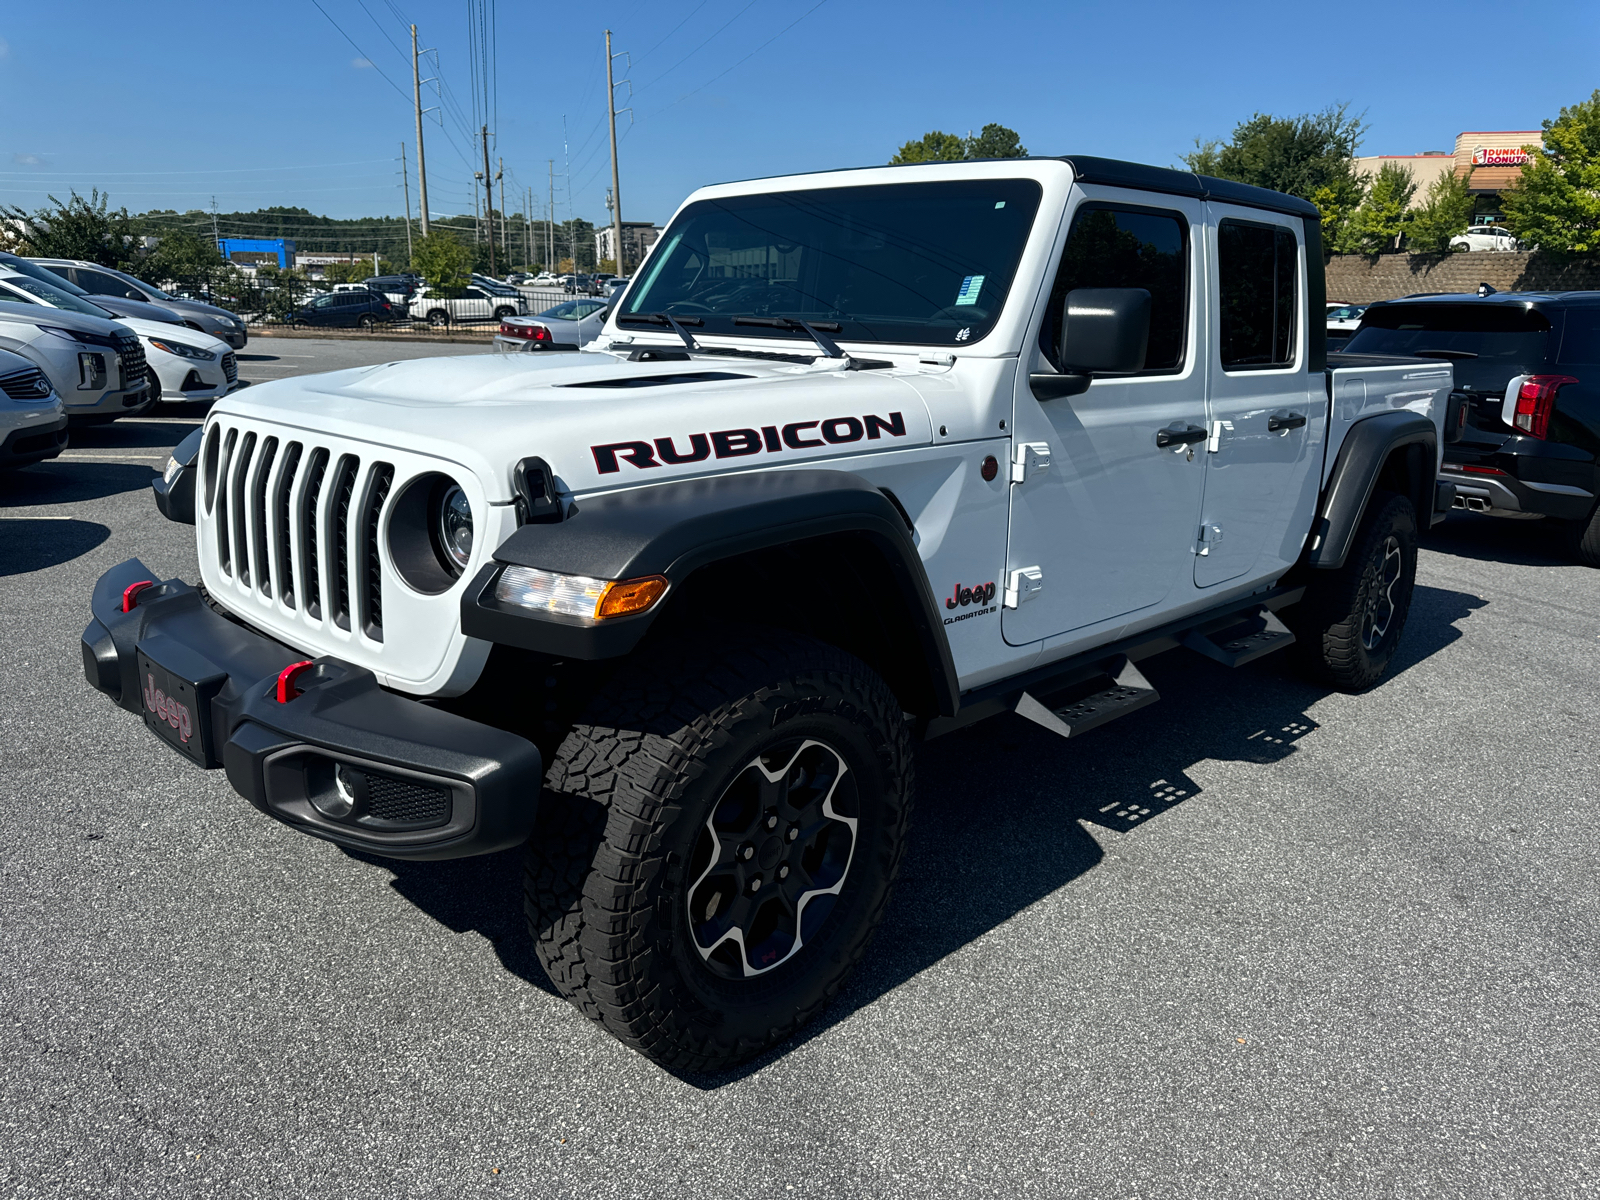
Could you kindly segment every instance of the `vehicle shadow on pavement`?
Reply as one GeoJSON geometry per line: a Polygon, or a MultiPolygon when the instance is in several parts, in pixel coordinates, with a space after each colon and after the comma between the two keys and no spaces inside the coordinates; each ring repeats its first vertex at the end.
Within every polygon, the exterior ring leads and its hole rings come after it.
{"type": "MultiPolygon", "coordinates": [[[[163,418],[171,417],[190,418],[194,423],[163,420],[159,422],[119,421],[108,425],[74,428],[70,434],[69,450],[153,448],[164,451],[202,425],[203,410],[200,415],[162,411],[163,418]]],[[[186,404],[169,406],[174,409],[189,409],[200,406],[186,404]]]]}
{"type": "Polygon", "coordinates": [[[1452,514],[1447,520],[1423,535],[1420,545],[1424,549],[1476,560],[1528,566],[1570,566],[1577,562],[1569,541],[1573,527],[1566,522],[1549,519],[1533,521],[1458,514],[1452,514]]]}
{"type": "Polygon", "coordinates": [[[153,466],[108,462],[47,462],[0,475],[0,508],[38,506],[95,500],[147,488],[157,472],[153,466]]]}
{"type": "MultiPolygon", "coordinates": [[[[1305,679],[1285,652],[1233,672],[1195,654],[1173,652],[1140,665],[1164,697],[1160,703],[1076,741],[1066,741],[1019,717],[1006,715],[917,748],[918,796],[911,837],[890,909],[859,967],[836,1000],[795,1038],[731,1072],[671,1074],[701,1090],[714,1090],[760,1071],[1090,871],[1103,861],[1106,842],[1130,835],[1203,792],[1190,770],[1208,759],[1269,764],[1288,758],[1319,725],[1306,711],[1330,691],[1305,679]]],[[[506,970],[555,995],[537,960],[523,915],[520,849],[482,858],[411,863],[347,853],[391,872],[396,892],[456,933],[477,932],[490,941],[506,970]]],[[[1486,603],[1477,596],[1418,586],[1410,621],[1388,678],[1393,678],[1463,636],[1455,623],[1486,603]]]]}
{"type": "Polygon", "coordinates": [[[73,519],[15,519],[0,519],[0,577],[20,575],[61,565],[91,551],[109,538],[112,531],[104,524],[73,519]]]}

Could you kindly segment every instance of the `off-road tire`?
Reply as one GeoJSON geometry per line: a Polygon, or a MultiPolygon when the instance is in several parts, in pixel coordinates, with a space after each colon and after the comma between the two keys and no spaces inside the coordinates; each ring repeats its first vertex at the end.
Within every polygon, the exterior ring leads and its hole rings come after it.
{"type": "Polygon", "coordinates": [[[1585,519],[1571,522],[1571,550],[1578,563],[1593,568],[1600,568],[1600,505],[1585,519]]]}
{"type": "Polygon", "coordinates": [[[540,960],[557,990],[626,1044],[674,1070],[708,1071],[731,1067],[790,1037],[836,995],[885,912],[905,845],[912,800],[912,747],[901,707],[885,683],[862,662],[830,646],[779,630],[747,630],[646,655],[627,665],[592,699],[553,757],[527,857],[524,904],[540,960]],[[855,772],[858,807],[853,854],[837,900],[820,926],[789,959],[748,978],[720,976],[697,944],[690,919],[691,859],[711,813],[763,748],[791,747],[797,739],[821,739],[855,772]]]}
{"type": "Polygon", "coordinates": [[[1385,674],[1403,632],[1412,599],[1417,559],[1417,524],[1414,506],[1404,495],[1378,490],[1371,497],[1343,567],[1333,571],[1311,571],[1306,596],[1290,613],[1304,664],[1315,678],[1341,691],[1360,692],[1374,685],[1385,674]],[[1398,552],[1398,575],[1386,576],[1386,563],[1398,552]],[[1372,637],[1381,618],[1381,636],[1372,637]]]}

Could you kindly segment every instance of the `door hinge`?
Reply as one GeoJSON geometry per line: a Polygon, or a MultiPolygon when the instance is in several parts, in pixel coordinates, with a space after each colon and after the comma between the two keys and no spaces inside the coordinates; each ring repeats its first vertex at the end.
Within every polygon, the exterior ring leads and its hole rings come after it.
{"type": "Polygon", "coordinates": [[[1011,482],[1016,483],[1024,482],[1030,473],[1039,474],[1049,470],[1051,463],[1051,453],[1049,443],[1029,442],[1016,444],[1014,458],[1011,468],[1011,482]]]}
{"type": "Polygon", "coordinates": [[[1195,553],[1200,556],[1207,556],[1212,548],[1219,544],[1223,538],[1223,530],[1220,525],[1207,523],[1200,527],[1195,553]]]}
{"type": "Polygon", "coordinates": [[[1003,607],[1015,609],[1023,602],[1031,599],[1041,591],[1043,586],[1042,569],[1036,565],[1009,571],[1003,595],[1003,607]]]}
{"type": "Polygon", "coordinates": [[[1234,427],[1232,421],[1218,420],[1213,423],[1212,430],[1207,449],[1209,453],[1216,453],[1220,451],[1222,435],[1225,431],[1231,433],[1234,427]]]}

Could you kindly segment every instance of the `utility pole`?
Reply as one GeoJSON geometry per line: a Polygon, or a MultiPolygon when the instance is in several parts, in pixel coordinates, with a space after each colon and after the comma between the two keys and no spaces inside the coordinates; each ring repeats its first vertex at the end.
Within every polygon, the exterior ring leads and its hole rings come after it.
{"type": "Polygon", "coordinates": [[[525,188],[524,225],[524,246],[527,265],[531,266],[534,260],[533,237],[531,223],[532,206],[531,187],[525,188]]]}
{"type": "Polygon", "coordinates": [[[413,254],[411,218],[411,212],[409,202],[409,189],[405,147],[402,140],[401,144],[402,154],[402,171],[405,200],[406,224],[408,252],[408,263],[413,254]]]}
{"type": "Polygon", "coordinates": [[[610,136],[613,207],[613,230],[616,273],[619,277],[626,274],[623,259],[621,203],[617,154],[616,115],[613,75],[613,55],[611,49],[611,31],[605,30],[607,63],[608,105],[610,136]]]}
{"type": "Polygon", "coordinates": [[[211,200],[214,243],[220,252],[221,249],[221,241],[217,225],[217,205],[214,195],[211,200]]]}
{"type": "Polygon", "coordinates": [[[509,268],[510,260],[506,242],[506,227],[507,211],[505,199],[505,188],[503,176],[503,158],[499,158],[497,162],[496,180],[500,183],[501,202],[500,219],[500,232],[501,254],[505,263],[509,268]]]}
{"type": "Polygon", "coordinates": [[[553,234],[554,219],[555,211],[553,193],[553,158],[549,161],[549,202],[546,245],[546,269],[553,272],[554,267],[553,254],[554,239],[553,234]]]}
{"type": "Polygon", "coordinates": [[[484,166],[483,177],[486,191],[485,202],[486,231],[488,235],[489,253],[489,274],[492,278],[497,275],[493,232],[493,178],[490,171],[488,144],[488,133],[486,123],[481,130],[484,166]]]}
{"type": "Polygon", "coordinates": [[[478,182],[483,177],[481,172],[474,172],[474,181],[471,187],[474,204],[474,244],[480,244],[482,239],[482,218],[480,210],[480,197],[478,193],[478,182]]]}
{"type": "Polygon", "coordinates": [[[413,23],[410,28],[413,52],[414,103],[419,166],[420,218],[421,233],[424,238],[429,237],[429,214],[423,136],[423,110],[421,105],[419,60],[417,44],[417,27],[413,23]]]}

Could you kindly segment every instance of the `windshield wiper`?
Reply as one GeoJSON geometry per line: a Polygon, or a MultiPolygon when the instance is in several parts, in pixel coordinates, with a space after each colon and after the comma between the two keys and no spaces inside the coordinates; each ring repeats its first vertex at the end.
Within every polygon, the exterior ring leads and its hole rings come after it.
{"type": "MultiPolygon", "coordinates": [[[[822,351],[825,358],[844,360],[847,369],[855,369],[856,360],[819,329],[819,324],[814,324],[800,319],[788,317],[772,317],[740,316],[734,318],[734,325],[765,327],[804,332],[809,335],[822,351]]],[[[843,328],[837,322],[820,323],[831,327],[831,332],[838,332],[843,328]]]]}
{"type": "Polygon", "coordinates": [[[1425,349],[1410,352],[1413,357],[1437,358],[1451,360],[1466,360],[1475,359],[1480,356],[1475,352],[1449,349],[1425,349]]]}
{"type": "Polygon", "coordinates": [[[684,326],[688,325],[703,326],[703,318],[686,316],[680,318],[668,313],[628,313],[618,314],[617,322],[630,322],[669,326],[680,338],[689,352],[696,352],[702,349],[684,326]]]}

